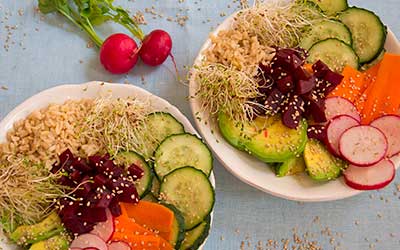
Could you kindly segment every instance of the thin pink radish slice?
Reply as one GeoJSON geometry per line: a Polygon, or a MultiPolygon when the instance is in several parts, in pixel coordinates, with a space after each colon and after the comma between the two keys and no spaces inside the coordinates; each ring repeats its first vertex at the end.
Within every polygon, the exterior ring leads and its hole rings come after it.
{"type": "Polygon", "coordinates": [[[121,241],[117,241],[113,242],[112,241],[109,245],[108,243],[108,249],[111,250],[129,250],[131,249],[129,245],[129,244],[126,243],[121,241]]]}
{"type": "Polygon", "coordinates": [[[89,247],[81,249],[82,250],[100,250],[97,248],[92,247],[89,247]]]}
{"type": "Polygon", "coordinates": [[[109,209],[106,210],[107,219],[106,221],[97,223],[94,227],[92,231],[89,233],[96,235],[100,237],[103,241],[108,242],[111,238],[113,234],[115,228],[114,221],[113,217],[109,209]]]}
{"type": "Polygon", "coordinates": [[[325,100],[325,114],[328,121],[339,115],[347,115],[352,117],[358,121],[360,122],[361,120],[360,114],[357,110],[354,104],[347,99],[346,99],[342,97],[330,97],[325,100]]]}
{"type": "Polygon", "coordinates": [[[393,162],[390,160],[384,159],[372,166],[367,168],[350,165],[344,172],[344,176],[346,184],[351,187],[358,190],[371,190],[380,189],[386,186],[394,179],[395,175],[395,168],[393,162]]]}
{"type": "Polygon", "coordinates": [[[89,233],[87,234],[83,234],[74,239],[70,245],[70,248],[79,248],[83,249],[88,248],[92,248],[100,250],[108,250],[107,244],[106,244],[104,240],[102,240],[99,236],[89,233]]]}
{"type": "Polygon", "coordinates": [[[330,121],[327,127],[326,131],[327,141],[326,143],[330,152],[337,156],[340,156],[339,145],[339,140],[344,131],[345,131],[350,128],[355,126],[360,125],[359,122],[352,117],[347,115],[339,115],[330,121]]]}
{"type": "Polygon", "coordinates": [[[377,163],[384,158],[387,152],[388,145],[387,140],[384,134],[378,129],[374,127],[365,125],[360,125],[347,129],[341,136],[339,140],[339,149],[341,156],[348,160],[351,164],[362,167],[363,166],[369,166],[373,165],[377,163]]]}
{"type": "Polygon", "coordinates": [[[379,129],[384,133],[388,141],[388,149],[387,156],[390,157],[398,153],[400,153],[400,116],[394,115],[385,115],[373,121],[370,125],[379,129]]]}

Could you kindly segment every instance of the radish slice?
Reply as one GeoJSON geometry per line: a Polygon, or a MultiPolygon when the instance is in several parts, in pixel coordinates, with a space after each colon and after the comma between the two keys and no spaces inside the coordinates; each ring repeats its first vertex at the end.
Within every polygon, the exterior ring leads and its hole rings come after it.
{"type": "Polygon", "coordinates": [[[337,116],[332,120],[329,123],[326,130],[327,141],[327,145],[330,152],[337,156],[340,156],[339,145],[339,140],[344,131],[352,127],[359,125],[359,122],[352,117],[347,115],[339,115],[341,116],[337,116]]]}
{"type": "Polygon", "coordinates": [[[393,162],[390,160],[385,159],[372,166],[367,168],[350,165],[344,172],[344,176],[346,184],[351,187],[358,190],[373,190],[382,188],[386,186],[394,179],[395,175],[395,168],[393,162]]]}
{"type": "Polygon", "coordinates": [[[117,241],[113,242],[109,244],[108,245],[108,250],[129,250],[131,249],[129,245],[127,243],[120,241],[117,241]]]}
{"type": "Polygon", "coordinates": [[[115,226],[113,217],[109,209],[106,210],[107,219],[106,221],[97,223],[94,227],[92,231],[90,233],[98,236],[104,241],[106,242],[110,240],[113,234],[115,226]]]}
{"type": "Polygon", "coordinates": [[[358,122],[362,121],[359,113],[353,103],[352,104],[349,100],[342,97],[330,97],[325,100],[325,114],[328,121],[339,115],[347,115],[352,117],[358,121],[358,122]]]}
{"type": "Polygon", "coordinates": [[[365,166],[369,166],[373,165],[377,163],[384,158],[387,152],[388,145],[387,140],[384,134],[378,129],[372,126],[360,125],[348,129],[344,132],[340,138],[339,143],[339,150],[341,155],[352,164],[360,167],[365,166]]]}
{"type": "Polygon", "coordinates": [[[387,156],[390,157],[398,153],[400,153],[400,116],[394,115],[385,115],[373,121],[370,125],[379,129],[384,133],[388,141],[388,149],[387,156]]]}
{"type": "MultiPolygon", "coordinates": [[[[81,249],[82,250],[100,250],[97,248],[92,247],[89,247],[81,249]]],[[[74,247],[74,249],[75,249],[75,248],[74,247]]]]}
{"type": "Polygon", "coordinates": [[[106,244],[104,240],[102,240],[99,236],[89,233],[87,234],[83,234],[74,239],[70,245],[70,248],[79,248],[83,249],[88,248],[102,250],[108,250],[107,244],[106,244]]]}

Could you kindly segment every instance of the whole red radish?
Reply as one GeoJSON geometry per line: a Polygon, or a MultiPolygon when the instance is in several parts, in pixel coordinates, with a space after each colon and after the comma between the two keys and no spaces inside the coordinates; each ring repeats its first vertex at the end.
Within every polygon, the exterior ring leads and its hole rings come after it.
{"type": "Polygon", "coordinates": [[[106,39],[101,47],[100,52],[100,61],[106,70],[114,74],[123,74],[128,72],[134,67],[137,62],[138,58],[138,48],[136,42],[132,38],[127,35],[121,33],[117,33],[110,36],[106,39]]]}
{"type": "Polygon", "coordinates": [[[157,66],[163,63],[171,53],[172,45],[172,41],[170,35],[166,32],[162,30],[154,30],[148,34],[143,41],[139,54],[140,54],[140,57],[145,64],[152,66],[157,66]]]}

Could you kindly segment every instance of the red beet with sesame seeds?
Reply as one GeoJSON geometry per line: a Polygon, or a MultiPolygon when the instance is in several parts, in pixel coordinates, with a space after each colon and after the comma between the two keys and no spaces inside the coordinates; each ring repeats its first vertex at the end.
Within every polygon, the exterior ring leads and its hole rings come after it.
{"type": "Polygon", "coordinates": [[[87,159],[75,157],[67,150],[59,156],[59,163],[54,165],[52,171],[55,173],[60,171],[65,174],[60,178],[59,183],[75,190],[72,193],[72,198],[64,198],[59,201],[59,215],[66,228],[74,234],[81,234],[90,232],[94,227],[96,223],[107,221],[106,211],[108,208],[113,216],[119,216],[121,213],[119,202],[136,203],[140,200],[134,182],[143,176],[143,170],[138,166],[134,165],[130,166],[127,170],[122,166],[117,165],[111,160],[109,155],[100,156],[98,155],[92,156],[87,159]]]}

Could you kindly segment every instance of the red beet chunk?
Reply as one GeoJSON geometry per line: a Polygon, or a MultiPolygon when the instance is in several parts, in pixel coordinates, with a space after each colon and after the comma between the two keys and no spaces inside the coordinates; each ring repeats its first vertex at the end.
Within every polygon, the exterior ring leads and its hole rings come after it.
{"type": "Polygon", "coordinates": [[[71,187],[71,188],[76,186],[70,178],[66,176],[62,176],[58,179],[58,183],[64,186],[71,187]]]}
{"type": "Polygon", "coordinates": [[[306,71],[306,70],[301,67],[299,67],[295,69],[292,74],[296,80],[306,80],[310,78],[311,77],[310,73],[306,71]]]}
{"type": "Polygon", "coordinates": [[[74,170],[70,175],[71,180],[75,182],[80,182],[82,180],[82,176],[80,171],[78,170],[74,170]]]}
{"type": "Polygon", "coordinates": [[[122,187],[122,190],[121,195],[120,193],[118,197],[119,201],[120,201],[128,203],[138,203],[139,201],[139,197],[136,189],[134,185],[133,184],[131,185],[122,187]]]}
{"type": "Polygon", "coordinates": [[[113,197],[112,196],[111,191],[110,191],[107,189],[103,189],[103,191],[99,192],[96,197],[95,200],[94,206],[97,208],[108,208],[110,204],[113,197]]]}
{"type": "Polygon", "coordinates": [[[300,96],[295,95],[290,98],[290,99],[288,103],[284,109],[282,117],[282,121],[284,125],[292,129],[296,129],[300,123],[301,119],[302,119],[302,115],[304,111],[304,102],[300,96]]]}
{"type": "Polygon", "coordinates": [[[265,107],[266,111],[269,115],[273,115],[278,113],[280,110],[281,103],[284,101],[285,96],[277,89],[273,89],[270,95],[266,98],[265,103],[265,107]]]}
{"type": "Polygon", "coordinates": [[[73,168],[85,173],[89,172],[93,169],[87,164],[86,160],[78,158],[77,160],[76,158],[72,164],[73,168]]]}
{"type": "Polygon", "coordinates": [[[79,202],[77,201],[72,201],[72,200],[68,198],[65,198],[60,201],[60,209],[59,214],[62,219],[76,217],[79,207],[79,202]]]}
{"type": "Polygon", "coordinates": [[[59,159],[60,163],[60,168],[68,172],[72,172],[73,171],[72,164],[74,160],[74,157],[72,153],[68,148],[67,150],[60,154],[59,159]]]}
{"type": "Polygon", "coordinates": [[[134,181],[143,177],[144,173],[143,169],[135,164],[133,164],[128,167],[128,171],[127,174],[132,177],[134,181]]]}
{"type": "Polygon", "coordinates": [[[108,179],[105,175],[101,174],[98,174],[94,176],[94,186],[96,187],[100,187],[106,184],[108,180],[108,179]]]}
{"type": "Polygon", "coordinates": [[[76,192],[75,191],[76,195],[76,196],[81,197],[85,197],[91,192],[92,188],[91,184],[89,183],[85,183],[81,185],[80,186],[76,192]]]}
{"type": "Polygon", "coordinates": [[[106,209],[107,208],[96,208],[82,207],[82,209],[80,209],[80,212],[81,216],[79,216],[81,220],[86,222],[93,223],[102,222],[107,220],[106,209]]]}
{"type": "Polygon", "coordinates": [[[95,169],[100,165],[101,165],[103,161],[103,157],[98,155],[96,155],[88,157],[89,163],[93,169],[95,169]]]}
{"type": "Polygon", "coordinates": [[[305,94],[311,91],[316,85],[316,80],[317,80],[315,76],[314,75],[309,78],[305,80],[299,80],[297,83],[295,92],[297,93],[295,94],[301,95],[305,94]]]}
{"type": "Polygon", "coordinates": [[[63,221],[64,226],[70,231],[75,234],[80,234],[87,233],[93,230],[95,224],[93,223],[85,222],[81,220],[77,217],[72,217],[74,218],[68,218],[64,220],[63,221]]]}
{"type": "Polygon", "coordinates": [[[310,125],[308,128],[307,132],[308,138],[313,139],[314,139],[318,140],[322,142],[326,142],[326,129],[324,125],[310,125]]]}
{"type": "Polygon", "coordinates": [[[305,98],[306,104],[307,107],[309,112],[312,116],[315,122],[320,123],[326,122],[327,121],[325,113],[325,99],[318,97],[318,95],[314,94],[307,94],[309,95],[304,95],[303,98],[305,98]]]}
{"type": "Polygon", "coordinates": [[[331,71],[327,65],[320,60],[319,60],[313,64],[312,67],[314,74],[317,78],[322,79],[323,79],[326,73],[330,71],[331,71]]]}
{"type": "Polygon", "coordinates": [[[291,91],[294,87],[295,86],[293,78],[291,75],[288,75],[276,81],[277,88],[278,88],[281,93],[285,94],[291,91]]]}
{"type": "Polygon", "coordinates": [[[332,91],[340,84],[343,79],[343,76],[339,74],[332,71],[329,71],[325,74],[324,79],[327,84],[326,83],[326,88],[324,92],[325,95],[327,95],[332,91]]]}
{"type": "Polygon", "coordinates": [[[118,202],[118,198],[114,197],[111,202],[109,207],[111,214],[115,217],[117,217],[121,215],[122,213],[121,208],[118,202]]]}

